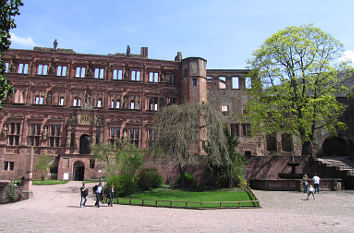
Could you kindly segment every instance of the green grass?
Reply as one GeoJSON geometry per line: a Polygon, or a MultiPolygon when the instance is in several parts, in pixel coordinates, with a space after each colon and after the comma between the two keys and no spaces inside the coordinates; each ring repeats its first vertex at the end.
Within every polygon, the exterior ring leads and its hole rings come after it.
{"type": "Polygon", "coordinates": [[[178,207],[189,208],[227,208],[250,207],[255,207],[259,206],[259,204],[250,199],[250,195],[245,191],[240,190],[226,191],[216,190],[218,191],[209,191],[195,192],[176,189],[157,189],[157,190],[134,194],[128,197],[123,198],[119,198],[119,204],[143,205],[152,206],[178,207]]]}
{"type": "Polygon", "coordinates": [[[65,184],[69,182],[69,181],[53,180],[33,180],[32,184],[35,185],[50,185],[61,184],[65,184]]]}

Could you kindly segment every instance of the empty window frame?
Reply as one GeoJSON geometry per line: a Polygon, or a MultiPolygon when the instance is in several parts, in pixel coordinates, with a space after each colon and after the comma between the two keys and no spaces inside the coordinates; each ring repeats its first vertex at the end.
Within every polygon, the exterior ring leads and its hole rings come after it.
{"type": "Polygon", "coordinates": [[[150,98],[149,99],[149,109],[147,110],[157,111],[158,109],[158,97],[152,97],[150,98]]]}
{"type": "Polygon", "coordinates": [[[252,81],[250,77],[245,77],[245,88],[248,89],[252,89],[252,81]]]}
{"type": "Polygon", "coordinates": [[[102,68],[95,68],[94,74],[94,78],[97,79],[104,79],[104,69],[102,68]]]}
{"type": "Polygon", "coordinates": [[[59,100],[59,106],[64,106],[64,97],[60,97],[59,100]]]}
{"type": "Polygon", "coordinates": [[[173,97],[167,97],[166,100],[166,104],[169,105],[175,104],[175,98],[173,97]]]}
{"type": "Polygon", "coordinates": [[[40,139],[40,135],[41,131],[40,132],[41,127],[41,124],[30,124],[29,143],[30,146],[39,146],[40,139]]]}
{"type": "Polygon", "coordinates": [[[39,64],[37,70],[37,74],[40,75],[47,75],[48,67],[48,65],[39,64]]]}
{"type": "Polygon", "coordinates": [[[6,171],[13,171],[14,169],[14,162],[8,161],[4,161],[4,165],[3,170],[6,171]]]}
{"type": "Polygon", "coordinates": [[[243,136],[246,137],[250,136],[250,124],[242,124],[242,126],[243,136]]]}
{"type": "Polygon", "coordinates": [[[73,100],[73,106],[76,107],[80,107],[81,105],[81,98],[77,97],[74,97],[73,100]]]}
{"type": "Polygon", "coordinates": [[[101,108],[102,106],[102,100],[100,97],[97,101],[97,108],[101,108]]]}
{"type": "Polygon", "coordinates": [[[29,65],[27,64],[20,63],[18,66],[18,73],[21,74],[28,74],[29,65]]]}
{"type": "Polygon", "coordinates": [[[232,89],[239,89],[239,77],[232,77],[232,89]]]}
{"type": "Polygon", "coordinates": [[[226,89],[226,77],[219,77],[219,89],[226,89]]]}
{"type": "Polygon", "coordinates": [[[207,82],[212,82],[214,78],[215,77],[208,76],[207,78],[207,82]]]}
{"type": "Polygon", "coordinates": [[[58,67],[57,65],[57,74],[55,75],[65,77],[67,72],[67,66],[63,66],[59,65],[58,67]]]}
{"type": "Polygon", "coordinates": [[[136,70],[132,70],[131,73],[131,81],[141,81],[141,72],[136,70]]]}
{"type": "Polygon", "coordinates": [[[11,145],[19,145],[19,144],[21,125],[20,123],[10,123],[10,130],[8,136],[8,144],[11,145]]]}
{"type": "Polygon", "coordinates": [[[135,109],[135,102],[136,101],[132,100],[130,102],[130,109],[135,109]]]}
{"type": "Polygon", "coordinates": [[[53,124],[54,125],[50,125],[49,130],[50,130],[49,135],[49,146],[52,147],[59,147],[61,131],[61,125],[53,124]]]}
{"type": "Polygon", "coordinates": [[[35,96],[34,103],[35,104],[40,105],[44,104],[44,96],[37,96],[39,95],[35,96]]]}
{"type": "Polygon", "coordinates": [[[111,106],[109,107],[113,108],[120,109],[120,100],[119,99],[117,100],[112,99],[111,102],[111,106]]]}
{"type": "Polygon", "coordinates": [[[166,76],[166,82],[171,84],[175,84],[175,77],[174,73],[168,73],[166,76]]]}
{"type": "Polygon", "coordinates": [[[230,128],[231,134],[233,137],[238,137],[240,136],[239,129],[239,124],[230,124],[230,128]]]}
{"type": "Polygon", "coordinates": [[[113,72],[113,80],[122,80],[123,78],[123,71],[120,69],[114,69],[113,72]]]}
{"type": "Polygon", "coordinates": [[[134,145],[139,146],[139,129],[137,128],[131,128],[130,131],[130,140],[131,144],[136,144],[134,145]]]}
{"type": "Polygon", "coordinates": [[[90,159],[90,167],[91,169],[95,168],[95,159],[90,159]]]}
{"type": "Polygon", "coordinates": [[[156,131],[152,129],[148,129],[148,145],[151,146],[152,146],[152,145],[156,138],[156,131]]]}
{"type": "Polygon", "coordinates": [[[8,73],[9,71],[9,62],[6,62],[5,65],[5,73],[8,73]]]}
{"type": "Polygon", "coordinates": [[[157,72],[149,72],[149,82],[156,83],[160,82],[159,81],[159,73],[157,72]]]}
{"type": "Polygon", "coordinates": [[[86,68],[84,67],[76,67],[76,75],[74,76],[84,78],[86,73],[86,68]]]}

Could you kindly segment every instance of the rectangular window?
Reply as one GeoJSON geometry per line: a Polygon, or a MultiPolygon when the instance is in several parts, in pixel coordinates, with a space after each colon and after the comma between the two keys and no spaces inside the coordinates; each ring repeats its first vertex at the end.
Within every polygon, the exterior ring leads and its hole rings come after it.
{"type": "Polygon", "coordinates": [[[79,77],[84,78],[85,77],[86,69],[85,67],[76,67],[76,77],[79,77]]]}
{"type": "Polygon", "coordinates": [[[232,89],[239,89],[239,78],[237,77],[232,77],[232,89]]]}
{"type": "Polygon", "coordinates": [[[10,164],[9,169],[11,171],[15,170],[14,169],[14,162],[9,162],[9,166],[10,164]]]}
{"type": "Polygon", "coordinates": [[[59,104],[60,106],[64,106],[64,97],[60,97],[59,100],[59,104]]]}
{"type": "Polygon", "coordinates": [[[14,169],[14,162],[4,161],[4,168],[3,166],[4,169],[2,170],[9,171],[13,171],[14,169]]]}
{"type": "Polygon", "coordinates": [[[158,97],[153,97],[149,98],[149,110],[156,111],[158,110],[158,97]]]}
{"type": "Polygon", "coordinates": [[[102,68],[95,68],[94,77],[95,79],[99,79],[97,78],[102,79],[104,78],[104,69],[102,68]]]}
{"type": "Polygon", "coordinates": [[[120,135],[120,128],[118,127],[113,127],[115,128],[110,128],[110,143],[113,145],[119,143],[120,135]]]}
{"type": "Polygon", "coordinates": [[[42,96],[35,96],[34,103],[35,104],[39,105],[43,105],[44,103],[44,97],[42,96]]]}
{"type": "Polygon", "coordinates": [[[132,100],[130,103],[130,109],[135,109],[135,102],[132,100]]]}
{"type": "Polygon", "coordinates": [[[40,132],[41,126],[41,124],[31,124],[30,126],[29,141],[29,145],[32,146],[39,146],[40,139],[40,135],[41,131],[40,132]]]}
{"type": "Polygon", "coordinates": [[[243,136],[246,137],[250,136],[250,124],[242,124],[242,126],[243,136]]]}
{"type": "Polygon", "coordinates": [[[8,135],[8,139],[9,139],[8,141],[9,145],[19,145],[20,131],[20,123],[10,123],[10,133],[8,135]]]}
{"type": "Polygon", "coordinates": [[[116,108],[119,109],[120,109],[120,100],[117,100],[116,103],[116,108]]]}
{"type": "Polygon", "coordinates": [[[44,65],[40,64],[38,66],[37,74],[40,75],[47,75],[48,67],[48,65],[44,65]]]}
{"type": "Polygon", "coordinates": [[[122,80],[123,76],[122,70],[118,69],[120,70],[115,70],[117,69],[113,70],[113,80],[122,80]]]}
{"type": "Polygon", "coordinates": [[[219,89],[226,89],[226,78],[224,77],[219,77],[219,89]]]}
{"type": "Polygon", "coordinates": [[[131,143],[137,145],[135,146],[139,146],[139,129],[137,128],[131,128],[130,131],[130,141],[131,143]]]}
{"type": "Polygon", "coordinates": [[[228,105],[221,105],[221,110],[224,115],[228,115],[229,111],[229,109],[228,105]]]}
{"type": "Polygon", "coordinates": [[[49,140],[50,147],[59,147],[60,139],[61,129],[61,125],[50,125],[49,140]]]}
{"type": "Polygon", "coordinates": [[[239,124],[230,124],[231,131],[231,135],[234,137],[238,137],[240,136],[239,129],[239,124]]]}
{"type": "Polygon", "coordinates": [[[193,85],[193,86],[197,86],[198,81],[197,83],[198,80],[195,78],[192,79],[193,85]]]}
{"type": "Polygon", "coordinates": [[[8,73],[9,71],[9,63],[7,61],[5,64],[5,73],[8,73]]]}
{"type": "Polygon", "coordinates": [[[159,81],[159,73],[157,72],[149,72],[149,82],[158,83],[159,81]]]}
{"type": "Polygon", "coordinates": [[[250,77],[246,77],[245,80],[245,88],[248,89],[252,89],[252,81],[250,77]]]}
{"type": "Polygon", "coordinates": [[[131,73],[131,81],[141,81],[141,73],[140,71],[132,70],[131,73]]]}
{"type": "Polygon", "coordinates": [[[114,108],[115,101],[113,100],[112,99],[110,108],[114,108]]]}
{"type": "Polygon", "coordinates": [[[207,78],[207,82],[213,82],[211,81],[215,78],[208,76],[207,78]]]}
{"type": "Polygon", "coordinates": [[[21,74],[28,74],[28,70],[29,66],[28,64],[24,64],[20,63],[18,67],[18,73],[21,74]]]}
{"type": "Polygon", "coordinates": [[[67,66],[58,66],[57,69],[57,76],[61,76],[65,77],[66,75],[67,70],[67,66]]]}
{"type": "Polygon", "coordinates": [[[166,76],[166,82],[171,84],[175,84],[175,77],[174,73],[168,73],[166,76]]]}
{"type": "Polygon", "coordinates": [[[152,146],[152,145],[155,140],[155,131],[153,129],[149,129],[148,132],[148,145],[151,146],[152,146]]]}
{"type": "Polygon", "coordinates": [[[90,167],[91,169],[95,168],[95,159],[90,159],[90,167]]]}

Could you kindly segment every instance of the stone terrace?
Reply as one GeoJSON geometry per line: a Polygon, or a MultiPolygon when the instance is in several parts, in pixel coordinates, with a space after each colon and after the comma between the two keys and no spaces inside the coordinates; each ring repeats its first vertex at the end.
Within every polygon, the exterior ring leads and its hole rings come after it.
{"type": "MultiPolygon", "coordinates": [[[[71,182],[65,185],[39,186],[33,186],[34,198],[29,200],[0,206],[0,232],[109,232],[354,232],[354,191],[342,191],[338,192],[324,191],[317,195],[315,200],[306,200],[306,194],[298,192],[271,191],[254,191],[261,202],[262,208],[258,209],[239,209],[205,210],[176,209],[144,207],[136,206],[116,205],[112,208],[106,206],[99,208],[94,207],[94,196],[90,194],[87,207],[79,208],[80,197],[79,192],[80,182],[71,182]]],[[[90,188],[94,184],[89,184],[90,188]]]]}

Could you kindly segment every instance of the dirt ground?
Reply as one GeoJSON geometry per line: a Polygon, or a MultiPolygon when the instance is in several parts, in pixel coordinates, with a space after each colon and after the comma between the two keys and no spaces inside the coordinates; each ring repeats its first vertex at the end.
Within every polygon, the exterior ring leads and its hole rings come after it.
{"type": "MultiPolygon", "coordinates": [[[[33,199],[5,205],[0,205],[0,232],[128,232],[307,232],[354,232],[354,191],[342,191],[336,192],[326,191],[316,194],[316,200],[306,200],[306,194],[298,192],[253,190],[261,203],[262,208],[256,209],[238,209],[204,210],[177,209],[116,205],[112,208],[105,205],[100,208],[94,207],[94,198],[91,188],[87,207],[79,208],[80,196],[79,192],[80,182],[70,182],[63,185],[39,186],[33,186],[33,199]]],[[[87,186],[92,187],[94,183],[87,186]]]]}

